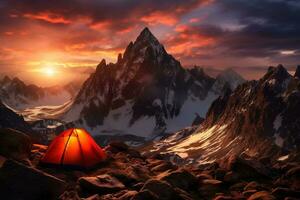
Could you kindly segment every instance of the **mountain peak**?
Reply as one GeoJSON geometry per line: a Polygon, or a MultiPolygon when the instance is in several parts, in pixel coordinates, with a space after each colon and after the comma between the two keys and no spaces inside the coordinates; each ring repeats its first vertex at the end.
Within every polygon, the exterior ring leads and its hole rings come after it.
{"type": "Polygon", "coordinates": [[[5,76],[2,80],[2,82],[6,83],[11,82],[11,78],[9,76],[5,75],[5,76]]]}
{"type": "Polygon", "coordinates": [[[296,77],[300,78],[300,65],[298,65],[296,69],[296,71],[294,75],[296,77]]]}
{"type": "Polygon", "coordinates": [[[149,36],[153,36],[154,38],[154,36],[151,31],[150,31],[148,27],[146,27],[141,31],[140,36],[145,36],[143,37],[147,36],[145,37],[149,36]]]}
{"type": "Polygon", "coordinates": [[[145,27],[137,38],[135,43],[136,43],[140,41],[145,41],[145,40],[149,41],[153,41],[158,42],[157,38],[155,37],[149,29],[150,28],[145,27]]]}
{"type": "Polygon", "coordinates": [[[106,66],[106,60],[104,59],[102,59],[100,63],[98,65],[96,69],[96,71],[97,71],[102,68],[106,66]]]}
{"type": "Polygon", "coordinates": [[[285,79],[291,75],[287,72],[287,70],[282,66],[284,65],[280,64],[276,67],[270,66],[268,69],[268,70],[267,74],[262,78],[265,79],[273,79],[271,78],[279,79],[283,79],[281,80],[285,79]]]}
{"type": "Polygon", "coordinates": [[[217,76],[217,79],[220,79],[228,81],[236,80],[241,83],[245,81],[245,80],[241,75],[231,68],[228,68],[224,70],[217,76]]]}
{"type": "Polygon", "coordinates": [[[140,62],[143,58],[148,57],[150,55],[157,58],[157,59],[161,59],[163,56],[167,54],[163,46],[147,27],[142,30],[142,31],[136,39],[135,42],[130,42],[125,51],[122,60],[129,60],[127,59],[134,61],[136,58],[135,62],[140,62]]]}

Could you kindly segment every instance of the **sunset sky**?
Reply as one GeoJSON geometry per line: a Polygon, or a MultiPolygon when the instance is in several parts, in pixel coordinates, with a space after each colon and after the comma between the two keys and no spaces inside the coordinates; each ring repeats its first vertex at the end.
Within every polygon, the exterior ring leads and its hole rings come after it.
{"type": "Polygon", "coordinates": [[[53,85],[57,83],[69,81],[82,75],[88,75],[103,57],[109,62],[115,62],[118,53],[123,52],[129,42],[135,38],[146,25],[164,45],[167,51],[173,55],[186,67],[196,64],[214,70],[218,70],[230,67],[234,68],[248,79],[260,77],[264,73],[267,66],[282,63],[292,71],[300,61],[300,1],[296,0],[163,0],[159,1],[149,0],[30,0],[0,0],[0,73],[15,76],[19,76],[29,82],[33,82],[42,85],[53,85]]]}

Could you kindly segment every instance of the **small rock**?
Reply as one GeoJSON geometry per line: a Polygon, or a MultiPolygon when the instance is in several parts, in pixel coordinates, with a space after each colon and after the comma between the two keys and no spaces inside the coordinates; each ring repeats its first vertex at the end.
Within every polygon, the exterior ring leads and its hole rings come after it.
{"type": "Polygon", "coordinates": [[[286,197],[300,197],[300,191],[295,191],[289,188],[285,188],[277,187],[279,188],[275,188],[272,192],[272,196],[273,194],[276,198],[280,199],[284,199],[286,197]]]}
{"type": "Polygon", "coordinates": [[[178,193],[179,199],[185,200],[189,200],[198,199],[201,197],[199,196],[195,196],[195,193],[193,197],[187,192],[178,188],[175,187],[174,190],[178,193]]]}
{"type": "Polygon", "coordinates": [[[143,184],[145,183],[142,182],[138,183],[132,186],[132,188],[138,191],[142,189],[141,188],[145,185],[143,184]]]}
{"type": "Polygon", "coordinates": [[[159,200],[159,198],[154,194],[148,190],[144,190],[142,191],[141,191],[134,195],[131,199],[132,200],[159,200]]]}
{"type": "Polygon", "coordinates": [[[213,177],[211,175],[202,173],[200,174],[199,174],[196,176],[199,182],[203,181],[201,180],[209,179],[213,179],[213,177]]]}
{"type": "Polygon", "coordinates": [[[109,144],[106,149],[106,150],[111,152],[113,153],[124,152],[128,151],[129,147],[128,145],[122,142],[118,141],[114,141],[110,143],[109,144]]]}
{"type": "Polygon", "coordinates": [[[151,171],[156,172],[163,172],[169,170],[173,170],[177,168],[178,167],[174,166],[171,162],[165,162],[161,163],[162,164],[156,166],[151,169],[151,171]]]}
{"type": "Polygon", "coordinates": [[[1,168],[3,164],[4,164],[7,159],[8,158],[4,158],[6,157],[0,155],[0,168],[1,168]]]}
{"type": "Polygon", "coordinates": [[[253,194],[257,192],[258,191],[254,189],[252,190],[248,190],[243,192],[243,195],[248,198],[253,194]]]}
{"type": "Polygon", "coordinates": [[[248,199],[249,200],[275,200],[276,198],[268,192],[266,191],[259,191],[261,192],[257,192],[251,195],[248,199]]]}
{"type": "Polygon", "coordinates": [[[200,186],[199,190],[204,196],[211,197],[215,196],[215,194],[222,191],[221,184],[222,186],[222,181],[217,180],[213,179],[205,179],[207,180],[203,180],[200,184],[200,186]]]}
{"type": "Polygon", "coordinates": [[[162,164],[166,162],[164,160],[160,160],[154,159],[148,158],[150,159],[146,159],[146,161],[148,164],[146,165],[150,168],[153,168],[162,164]]]}
{"type": "Polygon", "coordinates": [[[285,175],[286,177],[289,181],[290,187],[295,190],[300,190],[300,166],[299,166],[291,168],[285,175]]]}
{"type": "Polygon", "coordinates": [[[224,182],[230,183],[231,184],[236,183],[242,180],[239,179],[239,176],[236,172],[230,171],[226,173],[224,177],[224,182]]]}
{"type": "Polygon", "coordinates": [[[63,193],[59,198],[59,200],[81,200],[81,198],[79,197],[77,192],[75,191],[67,191],[63,193]]]}
{"type": "Polygon", "coordinates": [[[198,187],[198,181],[196,177],[187,171],[182,169],[179,170],[171,172],[163,173],[158,176],[159,179],[162,180],[166,181],[172,185],[172,186],[177,187],[184,190],[191,190],[198,187]]]}
{"type": "Polygon", "coordinates": [[[122,190],[123,194],[116,195],[117,199],[120,200],[129,200],[139,192],[135,191],[125,191],[123,192],[122,190]]]}
{"type": "Polygon", "coordinates": [[[251,182],[249,182],[244,188],[245,192],[247,190],[262,190],[262,188],[257,182],[253,181],[251,182]]]}
{"type": "Polygon", "coordinates": [[[160,198],[158,199],[166,200],[170,200],[175,199],[179,196],[178,195],[171,185],[164,181],[156,180],[152,179],[148,181],[147,181],[141,190],[141,191],[145,190],[149,190],[150,191],[154,194],[160,198]]]}
{"type": "Polygon", "coordinates": [[[224,180],[224,178],[227,172],[226,170],[219,168],[215,170],[215,179],[220,180],[224,180]]]}
{"type": "MultiPolygon", "coordinates": [[[[227,169],[233,171],[238,177],[238,179],[244,179],[251,180],[264,179],[262,180],[270,179],[271,175],[271,171],[259,162],[255,160],[246,159],[239,157],[235,157],[228,160],[227,169]]],[[[224,181],[226,176],[225,174],[224,181]]]]}
{"type": "Polygon", "coordinates": [[[80,177],[78,181],[81,187],[85,190],[89,192],[93,192],[101,194],[113,193],[114,192],[124,189],[125,187],[118,179],[109,175],[105,174],[103,175],[99,175],[95,177],[80,177]]]}
{"type": "Polygon", "coordinates": [[[84,199],[85,200],[100,200],[100,198],[98,194],[94,194],[96,195],[93,195],[89,197],[84,199]]]}
{"type": "Polygon", "coordinates": [[[131,168],[126,168],[128,169],[120,170],[122,169],[118,170],[119,169],[108,171],[107,174],[108,174],[114,177],[115,177],[125,185],[128,186],[130,186],[137,183],[139,180],[139,179],[135,173],[133,172],[131,168]]]}
{"type": "Polygon", "coordinates": [[[140,153],[140,152],[134,149],[128,149],[127,151],[128,155],[132,157],[133,158],[141,158],[142,160],[143,157],[140,153]]]}
{"type": "Polygon", "coordinates": [[[239,191],[240,192],[244,190],[244,187],[249,183],[245,182],[242,182],[234,184],[228,188],[232,191],[239,191]]]}
{"type": "Polygon", "coordinates": [[[136,191],[123,190],[114,194],[109,194],[103,195],[98,198],[101,200],[129,200],[135,195],[139,192],[136,191]]]}
{"type": "Polygon", "coordinates": [[[230,196],[219,195],[217,196],[212,200],[234,200],[234,198],[230,196]]]}

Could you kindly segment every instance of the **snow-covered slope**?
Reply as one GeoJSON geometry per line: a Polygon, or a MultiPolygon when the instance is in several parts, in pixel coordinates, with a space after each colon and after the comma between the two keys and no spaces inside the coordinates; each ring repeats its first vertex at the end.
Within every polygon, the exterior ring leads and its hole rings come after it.
{"type": "MultiPolygon", "coordinates": [[[[149,137],[162,133],[176,131],[192,124],[196,113],[201,116],[204,117],[212,101],[218,97],[220,91],[213,91],[212,87],[216,80],[204,74],[203,69],[196,67],[192,69],[184,69],[177,60],[167,53],[165,49],[146,27],[137,38],[135,42],[131,42],[127,47],[123,55],[119,54],[117,63],[109,63],[108,65],[104,59],[98,66],[95,73],[90,76],[81,89],[70,108],[65,114],[62,119],[66,121],[76,123],[76,126],[81,126],[96,134],[104,133],[111,134],[132,134],[140,136],[149,137]]],[[[228,83],[235,86],[236,80],[229,79],[235,83],[228,83]]]]}
{"type": "Polygon", "coordinates": [[[205,120],[199,127],[194,127],[189,131],[186,129],[182,130],[171,136],[163,139],[152,144],[146,148],[147,152],[173,153],[185,158],[190,162],[199,163],[213,162],[214,160],[233,155],[243,153],[253,157],[259,157],[270,156],[275,159],[288,154],[293,151],[299,151],[300,137],[300,117],[299,113],[300,109],[300,83],[298,74],[291,76],[281,64],[277,67],[270,67],[268,71],[264,77],[258,81],[253,81],[247,82],[241,85],[233,92],[229,90],[212,103],[205,120]]]}

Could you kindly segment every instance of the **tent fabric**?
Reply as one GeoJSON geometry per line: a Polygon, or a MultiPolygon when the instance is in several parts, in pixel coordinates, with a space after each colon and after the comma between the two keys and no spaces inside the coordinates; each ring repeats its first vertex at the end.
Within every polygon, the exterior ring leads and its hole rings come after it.
{"type": "Polygon", "coordinates": [[[65,166],[73,166],[78,167],[89,168],[103,161],[106,157],[105,151],[101,149],[87,131],[83,129],[73,128],[67,130],[63,132],[55,138],[49,146],[47,151],[41,161],[42,164],[51,164],[65,166]]]}

